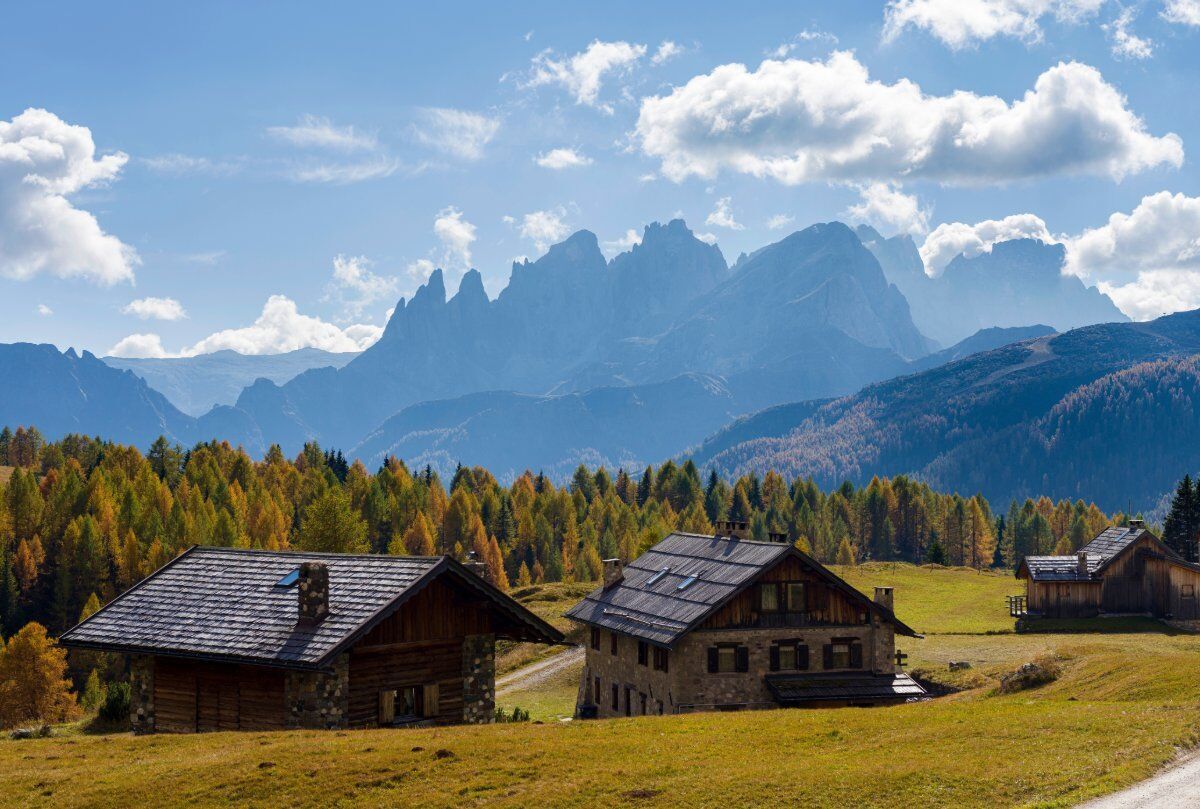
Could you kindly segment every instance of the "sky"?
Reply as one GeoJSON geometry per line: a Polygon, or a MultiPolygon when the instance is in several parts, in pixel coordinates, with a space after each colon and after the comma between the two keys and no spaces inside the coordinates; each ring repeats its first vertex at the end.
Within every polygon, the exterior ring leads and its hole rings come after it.
{"type": "Polygon", "coordinates": [[[514,260],[532,259],[579,228],[594,231],[608,256],[630,248],[647,223],[681,216],[700,237],[718,244],[729,261],[808,225],[834,219],[912,235],[932,276],[958,254],[975,255],[1008,238],[1034,236],[1066,245],[1064,270],[1107,292],[1135,320],[1200,305],[1200,104],[1200,0],[899,0],[881,3],[391,3],[21,4],[8,7],[0,34],[0,342],[30,341],[128,356],[186,356],[224,348],[269,354],[307,346],[356,351],[376,340],[391,309],[440,266],[452,295],[467,268],[478,268],[493,298],[505,287],[514,260]]]}

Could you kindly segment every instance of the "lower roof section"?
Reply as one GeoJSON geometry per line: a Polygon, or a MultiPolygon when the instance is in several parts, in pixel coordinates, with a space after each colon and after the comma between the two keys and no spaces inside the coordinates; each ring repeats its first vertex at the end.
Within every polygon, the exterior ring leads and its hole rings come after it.
{"type": "Polygon", "coordinates": [[[925,689],[908,675],[903,673],[887,674],[876,674],[868,672],[836,672],[809,674],[770,674],[765,677],[766,684],[773,697],[779,704],[788,706],[835,701],[862,702],[890,701],[900,702],[926,697],[925,689]]]}

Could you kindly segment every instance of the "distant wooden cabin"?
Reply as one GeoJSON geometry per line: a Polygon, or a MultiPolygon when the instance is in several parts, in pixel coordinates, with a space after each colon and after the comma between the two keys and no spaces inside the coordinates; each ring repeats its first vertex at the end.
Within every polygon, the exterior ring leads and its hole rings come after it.
{"type": "Polygon", "coordinates": [[[568,612],[566,616],[589,627],[585,664],[578,695],[577,714],[583,718],[804,706],[882,705],[922,698],[925,693],[919,684],[898,670],[894,635],[916,636],[892,611],[892,588],[877,588],[874,602],[788,542],[753,542],[740,536],[745,526],[721,526],[731,534],[720,537],[674,532],[625,567],[617,560],[605,560],[605,583],[568,612]]]}
{"type": "Polygon", "coordinates": [[[1066,556],[1030,556],[1022,560],[1016,577],[1026,580],[1026,613],[1032,616],[1055,618],[1078,618],[1109,614],[1142,614],[1184,620],[1200,619],[1196,594],[1200,586],[1200,566],[1186,561],[1147,530],[1141,520],[1130,520],[1129,526],[1108,528],[1074,554],[1066,556]]]}
{"type": "Polygon", "coordinates": [[[193,547],[62,636],[63,646],[131,655],[132,723],[135,732],[177,732],[365,727],[491,722],[494,714],[495,639],[562,643],[561,633],[452,558],[318,554],[193,547]]]}

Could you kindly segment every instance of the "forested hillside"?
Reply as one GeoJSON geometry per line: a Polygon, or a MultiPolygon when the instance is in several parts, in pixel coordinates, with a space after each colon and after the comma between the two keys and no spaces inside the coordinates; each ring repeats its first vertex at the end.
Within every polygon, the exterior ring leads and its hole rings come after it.
{"type": "Polygon", "coordinates": [[[1057,498],[1086,497],[1109,509],[1150,510],[1196,462],[1194,437],[1199,426],[1195,394],[1196,363],[1188,359],[1200,351],[1200,312],[1184,312],[1149,322],[1090,326],[997,349],[917,374],[870,386],[857,394],[810,408],[797,408],[791,420],[774,414],[761,425],[743,424],[744,441],[731,442],[726,434],[717,434],[692,456],[698,464],[733,475],[773,468],[787,475],[810,475],[828,487],[847,479],[862,484],[875,475],[912,474],[938,488],[979,492],[1000,502],[1043,494],[1057,498]]]}
{"type": "Polygon", "coordinates": [[[808,478],[787,482],[777,473],[747,475],[730,484],[711,474],[706,478],[690,463],[634,471],[579,468],[566,487],[528,471],[505,487],[483,468],[461,468],[447,483],[429,469],[411,469],[394,457],[373,472],[311,443],[292,461],[274,447],[260,463],[225,444],[202,444],[185,451],[161,439],[145,457],[136,448],[75,436],[45,445],[35,430],[0,432],[0,462],[17,467],[0,493],[0,619],[7,634],[33,619],[59,633],[193,544],[361,553],[474,555],[488,566],[488,576],[501,587],[545,581],[593,581],[601,576],[601,558],[632,559],[674,529],[710,534],[715,519],[748,519],[756,539],[777,532],[824,561],[847,564],[868,558],[987,566],[1012,563],[1024,554],[1072,550],[1111,521],[1093,505],[1043,499],[993,508],[983,497],[941,493],[905,477],[824,491],[808,478]]]}

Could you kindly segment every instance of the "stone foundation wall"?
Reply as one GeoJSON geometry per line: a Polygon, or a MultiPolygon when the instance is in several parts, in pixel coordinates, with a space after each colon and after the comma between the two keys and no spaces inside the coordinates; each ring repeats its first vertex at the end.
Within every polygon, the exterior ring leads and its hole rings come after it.
{"type": "Polygon", "coordinates": [[[349,655],[344,653],[334,661],[334,674],[288,671],[285,676],[285,698],[287,728],[336,729],[348,727],[349,677],[349,655]]]}
{"type": "Polygon", "coordinates": [[[641,715],[640,696],[645,693],[647,700],[646,714],[658,715],[658,701],[663,702],[663,714],[676,713],[676,698],[673,692],[673,672],[675,664],[675,652],[668,651],[668,672],[653,669],[653,646],[648,648],[647,665],[638,664],[638,643],[636,639],[626,636],[617,635],[617,655],[611,654],[611,633],[601,630],[601,648],[597,650],[587,646],[580,690],[586,699],[584,704],[596,704],[598,717],[612,717],[625,716],[627,695],[632,697],[629,715],[641,715]],[[612,686],[615,682],[618,687],[618,707],[612,708],[612,686]],[[595,680],[598,676],[601,684],[599,701],[595,699],[595,680]]]}
{"type": "Polygon", "coordinates": [[[495,635],[470,635],[465,638],[463,644],[463,722],[470,724],[486,724],[494,721],[495,701],[495,635]]]}
{"type": "Polygon", "coordinates": [[[130,716],[131,730],[136,734],[154,733],[156,727],[154,701],[154,678],[155,658],[151,656],[138,655],[130,657],[130,716]]]}

